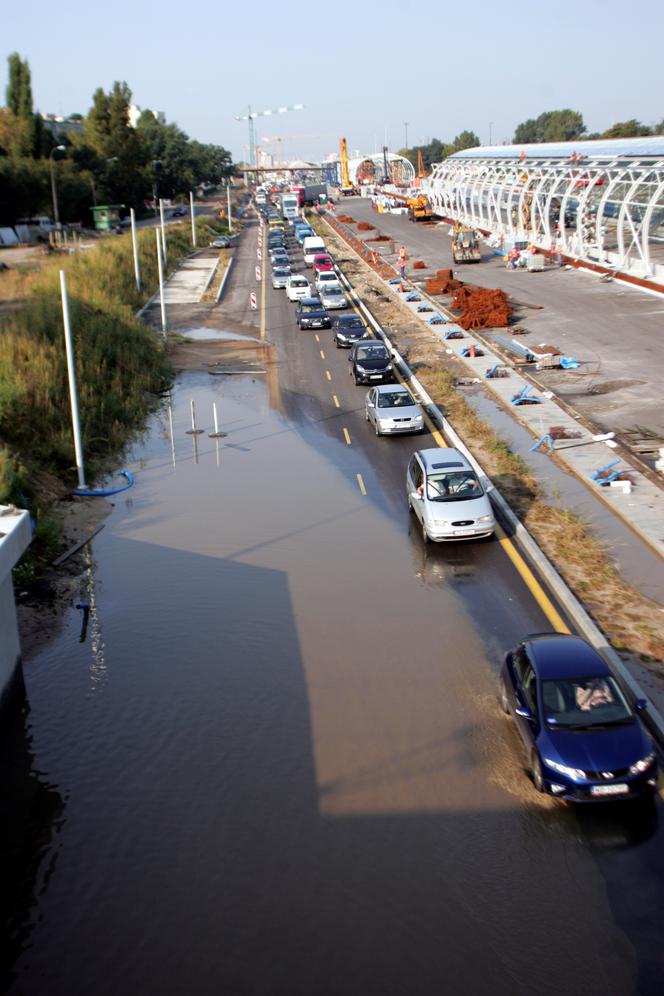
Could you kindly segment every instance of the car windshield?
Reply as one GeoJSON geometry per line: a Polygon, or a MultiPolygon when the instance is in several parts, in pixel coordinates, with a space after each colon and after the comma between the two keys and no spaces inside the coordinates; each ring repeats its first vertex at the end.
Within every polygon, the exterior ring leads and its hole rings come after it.
{"type": "Polygon", "coordinates": [[[427,496],[430,500],[443,502],[467,500],[477,498],[485,494],[475,474],[472,470],[458,472],[436,473],[427,475],[427,496]]]}
{"type": "Polygon", "coordinates": [[[316,312],[323,310],[321,304],[305,304],[301,306],[301,311],[305,313],[316,312]]]}
{"type": "Polygon", "coordinates": [[[340,296],[344,293],[341,288],[337,286],[331,286],[327,288],[326,287],[325,292],[326,296],[340,296]]]}
{"type": "Polygon", "coordinates": [[[390,391],[392,392],[379,393],[377,401],[378,408],[389,408],[410,406],[414,404],[412,397],[407,391],[390,391]]]}
{"type": "Polygon", "coordinates": [[[356,357],[358,361],[369,359],[387,359],[388,357],[387,351],[384,346],[377,344],[375,345],[365,345],[357,349],[356,353],[356,357]]]}
{"type": "Polygon", "coordinates": [[[359,316],[349,315],[347,316],[341,316],[338,321],[339,326],[345,329],[355,329],[353,328],[362,329],[364,326],[359,316]]]}
{"type": "Polygon", "coordinates": [[[599,677],[546,680],[542,682],[542,700],[547,724],[550,728],[583,729],[632,723],[633,715],[615,679],[609,675],[599,677]]]}
{"type": "Polygon", "coordinates": [[[274,276],[281,277],[288,276],[290,272],[290,269],[286,267],[279,267],[274,269],[274,276]]]}
{"type": "Polygon", "coordinates": [[[321,273],[318,278],[319,283],[323,283],[335,284],[338,282],[335,274],[328,272],[324,273],[321,273]]]}

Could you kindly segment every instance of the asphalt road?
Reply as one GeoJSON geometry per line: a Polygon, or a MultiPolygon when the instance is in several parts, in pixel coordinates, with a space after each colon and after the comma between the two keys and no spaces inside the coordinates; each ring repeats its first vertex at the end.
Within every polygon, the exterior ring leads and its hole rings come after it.
{"type": "MultiPolygon", "coordinates": [[[[514,730],[499,710],[496,695],[500,656],[522,635],[550,625],[498,542],[426,548],[405,507],[404,472],[408,455],[432,439],[376,438],[363,420],[364,393],[348,376],[347,353],[334,349],[329,332],[299,332],[284,293],[265,286],[265,310],[247,311],[248,294],[257,289],[255,228],[245,233],[224,304],[204,324],[265,335],[275,354],[267,377],[211,376],[208,368],[182,373],[170,397],[174,429],[163,411],[128,456],[137,486],[118,499],[88,558],[81,592],[92,607],[86,631],[73,605],[56,639],[25,664],[30,711],[19,717],[9,757],[11,798],[25,803],[2,828],[21,830],[2,897],[12,896],[9,994],[217,993],[253,996],[429,996],[433,993],[616,996],[660,993],[662,971],[664,855],[661,809],[588,808],[576,811],[537,795],[525,774],[514,730]],[[208,438],[213,401],[221,414],[224,439],[208,438]],[[187,436],[191,400],[204,434],[187,436]]],[[[184,305],[175,324],[186,327],[184,305]]]]}

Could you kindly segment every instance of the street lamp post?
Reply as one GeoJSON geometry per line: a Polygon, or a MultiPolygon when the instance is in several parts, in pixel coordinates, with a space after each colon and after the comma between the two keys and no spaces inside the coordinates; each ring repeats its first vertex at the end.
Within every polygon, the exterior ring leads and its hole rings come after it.
{"type": "Polygon", "coordinates": [[[66,151],[66,147],[63,145],[58,145],[51,149],[49,154],[52,200],[55,225],[59,228],[60,223],[56,182],[54,168],[53,154],[57,151],[66,151]]]}
{"type": "Polygon", "coordinates": [[[404,122],[405,136],[405,147],[407,150],[408,146],[408,122],[404,122]]]}

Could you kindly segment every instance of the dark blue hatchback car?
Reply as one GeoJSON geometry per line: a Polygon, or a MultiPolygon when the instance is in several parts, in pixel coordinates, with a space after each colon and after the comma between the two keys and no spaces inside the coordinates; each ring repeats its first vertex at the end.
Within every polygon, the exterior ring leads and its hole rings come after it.
{"type": "Polygon", "coordinates": [[[501,673],[501,704],[505,713],[514,717],[526,754],[527,762],[537,789],[569,801],[586,802],[631,799],[654,794],[657,780],[657,762],[653,743],[644,730],[636,714],[646,708],[646,700],[638,700],[632,708],[602,657],[579,637],[557,634],[538,634],[528,637],[506,656],[501,673]]]}

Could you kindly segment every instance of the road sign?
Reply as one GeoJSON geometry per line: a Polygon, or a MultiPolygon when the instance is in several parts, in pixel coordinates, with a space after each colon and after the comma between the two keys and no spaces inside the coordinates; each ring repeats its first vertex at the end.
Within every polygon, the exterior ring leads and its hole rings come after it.
{"type": "Polygon", "coordinates": [[[251,294],[250,292],[250,305],[252,310],[256,310],[257,308],[257,301],[256,294],[252,292],[251,294]]]}
{"type": "Polygon", "coordinates": [[[261,270],[260,266],[256,266],[255,272],[256,274],[256,280],[259,281],[261,280],[261,270]]]}

